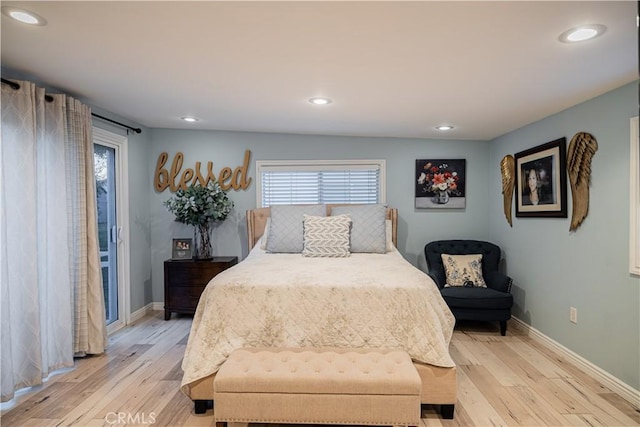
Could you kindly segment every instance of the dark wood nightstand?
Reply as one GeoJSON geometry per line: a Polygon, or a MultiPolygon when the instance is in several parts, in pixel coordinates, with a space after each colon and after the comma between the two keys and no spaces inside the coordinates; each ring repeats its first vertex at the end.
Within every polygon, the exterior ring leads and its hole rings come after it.
{"type": "Polygon", "coordinates": [[[172,312],[190,314],[194,314],[201,294],[208,283],[211,279],[221,272],[237,264],[239,258],[235,257],[215,257],[210,260],[166,260],[164,263],[164,287],[165,309],[165,320],[169,320],[172,312]]]}

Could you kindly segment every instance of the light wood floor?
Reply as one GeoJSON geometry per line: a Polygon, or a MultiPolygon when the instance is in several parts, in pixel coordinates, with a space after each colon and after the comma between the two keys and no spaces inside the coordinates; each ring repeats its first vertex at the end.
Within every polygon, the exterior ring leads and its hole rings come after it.
{"type": "MultiPolygon", "coordinates": [[[[78,360],[74,370],[53,376],[41,387],[19,397],[17,405],[3,412],[0,421],[5,426],[122,426],[127,425],[180,426],[214,426],[213,410],[201,415],[194,415],[192,402],[178,390],[182,374],[180,366],[191,323],[190,317],[174,317],[169,321],[162,320],[163,312],[157,311],[111,336],[107,354],[78,360]]],[[[532,341],[511,323],[506,337],[500,336],[496,325],[482,324],[464,324],[457,327],[451,344],[451,353],[458,366],[458,398],[454,420],[442,420],[433,407],[427,409],[422,420],[422,426],[636,426],[640,423],[640,411],[629,403],[548,349],[532,341]]]]}

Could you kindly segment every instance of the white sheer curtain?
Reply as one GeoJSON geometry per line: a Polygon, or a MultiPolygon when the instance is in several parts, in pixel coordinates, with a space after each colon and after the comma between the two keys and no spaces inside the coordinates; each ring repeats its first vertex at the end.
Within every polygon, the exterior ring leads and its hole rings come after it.
{"type": "Polygon", "coordinates": [[[97,238],[90,109],[65,95],[53,95],[53,102],[46,101],[44,90],[21,80],[17,90],[3,84],[0,156],[0,288],[1,345],[0,350],[1,402],[11,400],[17,389],[40,384],[53,370],[73,366],[73,354],[102,353],[106,345],[106,328],[97,238]]]}

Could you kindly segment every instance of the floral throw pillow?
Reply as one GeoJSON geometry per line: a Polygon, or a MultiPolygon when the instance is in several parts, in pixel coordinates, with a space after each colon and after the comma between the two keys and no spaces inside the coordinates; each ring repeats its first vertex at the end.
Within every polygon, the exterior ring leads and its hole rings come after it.
{"type": "Polygon", "coordinates": [[[465,283],[472,282],[474,287],[487,287],[483,278],[482,271],[482,254],[462,255],[441,254],[446,276],[446,282],[445,287],[461,286],[465,286],[465,283]]]}

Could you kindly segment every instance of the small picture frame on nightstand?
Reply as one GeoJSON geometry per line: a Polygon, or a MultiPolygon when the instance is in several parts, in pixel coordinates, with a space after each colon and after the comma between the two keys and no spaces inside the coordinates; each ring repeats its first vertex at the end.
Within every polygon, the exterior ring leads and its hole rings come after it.
{"type": "Polygon", "coordinates": [[[193,255],[192,252],[192,239],[186,238],[188,239],[173,239],[172,252],[172,260],[191,260],[193,255]]]}

